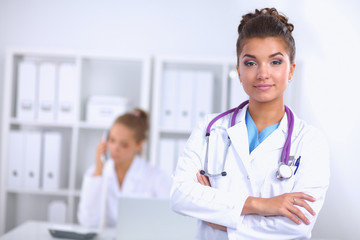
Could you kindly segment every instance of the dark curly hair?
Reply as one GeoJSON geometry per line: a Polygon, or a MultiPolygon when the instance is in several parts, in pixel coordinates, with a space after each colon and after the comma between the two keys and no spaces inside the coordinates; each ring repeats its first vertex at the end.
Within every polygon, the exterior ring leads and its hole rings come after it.
{"type": "Polygon", "coordinates": [[[294,28],[293,24],[288,23],[288,19],[285,15],[281,14],[274,8],[264,8],[260,10],[256,9],[254,13],[249,13],[242,16],[242,19],[238,28],[238,38],[236,46],[237,54],[237,60],[239,65],[239,57],[241,53],[245,40],[249,38],[258,37],[262,38],[269,37],[282,37],[287,47],[287,50],[289,54],[291,63],[293,63],[295,59],[295,54],[296,50],[295,45],[295,41],[292,35],[294,28]]]}

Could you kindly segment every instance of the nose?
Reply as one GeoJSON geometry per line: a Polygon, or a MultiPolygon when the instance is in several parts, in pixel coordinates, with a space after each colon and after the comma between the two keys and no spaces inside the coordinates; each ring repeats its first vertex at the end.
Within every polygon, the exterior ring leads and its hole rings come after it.
{"type": "Polygon", "coordinates": [[[269,77],[269,70],[267,65],[265,64],[263,64],[259,66],[258,69],[257,75],[257,79],[261,80],[268,79],[269,77]]]}

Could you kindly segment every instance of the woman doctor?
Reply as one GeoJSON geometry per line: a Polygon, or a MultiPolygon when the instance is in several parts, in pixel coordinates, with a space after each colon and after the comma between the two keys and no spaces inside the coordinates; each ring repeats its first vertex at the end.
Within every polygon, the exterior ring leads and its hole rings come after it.
{"type": "Polygon", "coordinates": [[[117,118],[110,130],[107,141],[101,141],[97,149],[95,165],[90,167],[84,175],[78,213],[78,219],[80,224],[88,227],[101,227],[102,218],[108,227],[115,227],[118,213],[117,208],[117,201],[120,196],[133,197],[153,197],[168,198],[170,193],[171,183],[170,177],[158,169],[154,168],[137,154],[141,152],[143,144],[146,138],[148,127],[148,114],[138,108],[132,113],[127,113],[117,118]],[[102,157],[106,152],[107,147],[112,158],[103,162],[102,157]]]}
{"type": "Polygon", "coordinates": [[[250,100],[233,117],[234,113],[223,116],[211,123],[208,151],[205,134],[210,122],[216,115],[210,115],[193,132],[178,162],[171,194],[173,210],[199,219],[197,239],[309,239],[317,216],[323,204],[329,181],[329,159],[327,143],[320,131],[300,119],[284,106],[284,92],[295,71],[295,43],[292,36],[293,26],[284,15],[279,14],[275,8],[265,8],[243,16],[238,28],[237,53],[238,60],[237,69],[240,81],[250,100]],[[291,126],[289,158],[284,162],[280,160],[291,126]]]}

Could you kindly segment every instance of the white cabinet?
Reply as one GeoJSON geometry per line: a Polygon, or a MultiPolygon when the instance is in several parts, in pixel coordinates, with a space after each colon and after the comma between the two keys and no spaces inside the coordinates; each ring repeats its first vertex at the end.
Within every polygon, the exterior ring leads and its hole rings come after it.
{"type": "MultiPolygon", "coordinates": [[[[12,49],[7,51],[5,71],[5,80],[3,98],[2,136],[0,202],[0,235],[26,220],[30,219],[47,221],[48,207],[53,201],[63,201],[66,205],[66,222],[76,222],[76,214],[82,177],[86,169],[94,162],[96,147],[104,131],[110,125],[90,123],[86,122],[86,103],[91,96],[114,96],[127,98],[129,111],[134,107],[140,107],[149,112],[150,108],[151,84],[151,58],[147,56],[125,56],[113,54],[61,51],[52,51],[21,49],[12,49]],[[10,150],[9,142],[11,132],[40,132],[50,147],[45,148],[53,150],[41,154],[55,161],[59,169],[58,176],[54,173],[43,177],[60,177],[51,184],[42,182],[40,188],[12,187],[8,183],[9,157],[16,157],[10,150]],[[57,148],[57,143],[61,141],[61,147],[57,148]],[[60,152],[60,156],[53,156],[56,152],[60,152]],[[52,137],[45,138],[45,134],[52,137]]],[[[17,147],[12,144],[11,151],[24,151],[21,147],[17,147]]]]}
{"type": "MultiPolygon", "coordinates": [[[[150,155],[152,163],[161,167],[171,174],[175,167],[178,156],[183,150],[185,142],[192,130],[197,124],[200,118],[204,117],[207,113],[219,113],[226,110],[230,105],[230,96],[231,90],[229,87],[232,80],[230,72],[236,68],[236,59],[218,58],[203,58],[187,57],[183,58],[167,56],[157,56],[154,60],[154,78],[152,104],[152,114],[150,148],[150,155]]],[[[239,89],[242,90],[238,81],[239,89]]],[[[233,94],[238,94],[235,90],[233,94]]]]}

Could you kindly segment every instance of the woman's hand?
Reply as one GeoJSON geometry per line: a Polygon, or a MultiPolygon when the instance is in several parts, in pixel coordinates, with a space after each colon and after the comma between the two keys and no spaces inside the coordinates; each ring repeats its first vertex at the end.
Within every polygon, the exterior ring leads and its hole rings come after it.
{"type": "MultiPolygon", "coordinates": [[[[211,187],[211,185],[207,176],[203,175],[200,174],[200,170],[197,174],[197,179],[199,183],[205,186],[207,186],[211,187]]],[[[224,226],[208,222],[205,221],[206,224],[214,228],[215,228],[219,229],[223,231],[227,231],[227,228],[224,226]]]]}
{"type": "Polygon", "coordinates": [[[310,222],[303,213],[298,207],[299,206],[305,208],[308,212],[314,216],[316,214],[306,201],[314,202],[315,198],[307,194],[300,192],[293,193],[288,193],[277,196],[270,198],[261,198],[249,197],[246,201],[243,209],[242,214],[256,214],[264,216],[276,216],[278,215],[287,217],[295,223],[300,224],[303,222],[306,224],[310,224],[310,222]]]}
{"type": "Polygon", "coordinates": [[[102,174],[104,164],[102,158],[106,151],[106,141],[101,140],[101,141],[97,147],[96,157],[95,170],[93,177],[94,176],[101,176],[102,174]]]}

